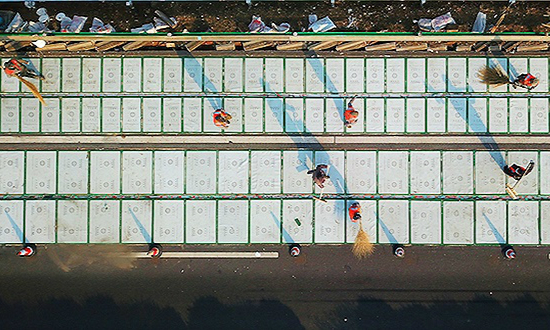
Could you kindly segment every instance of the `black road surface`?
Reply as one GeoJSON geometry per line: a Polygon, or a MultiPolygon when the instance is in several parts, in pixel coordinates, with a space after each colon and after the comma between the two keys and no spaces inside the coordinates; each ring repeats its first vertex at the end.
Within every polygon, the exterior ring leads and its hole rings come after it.
{"type": "MultiPolygon", "coordinates": [[[[109,252],[145,251],[147,246],[95,245],[50,245],[46,249],[41,245],[35,258],[22,259],[15,256],[17,247],[3,246],[0,250],[0,328],[6,329],[550,329],[549,249],[542,247],[516,247],[518,259],[509,261],[502,258],[499,247],[408,247],[406,257],[400,260],[392,256],[390,246],[378,246],[375,254],[365,261],[353,258],[349,246],[304,246],[302,256],[290,258],[286,246],[185,246],[185,251],[280,251],[280,259],[226,260],[183,259],[139,260],[112,256],[109,252]]],[[[180,251],[180,245],[164,249],[180,251]]]]}

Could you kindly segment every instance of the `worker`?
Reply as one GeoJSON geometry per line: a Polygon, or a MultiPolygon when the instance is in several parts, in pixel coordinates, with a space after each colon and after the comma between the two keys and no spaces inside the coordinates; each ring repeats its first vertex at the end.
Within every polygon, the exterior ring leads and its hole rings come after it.
{"type": "Polygon", "coordinates": [[[358,120],[358,116],[359,114],[352,105],[356,97],[354,96],[350,102],[348,102],[347,108],[344,113],[345,123],[345,124],[347,128],[351,128],[353,124],[355,124],[358,120]]]}
{"type": "Polygon", "coordinates": [[[538,78],[537,78],[529,73],[525,74],[521,74],[513,81],[512,85],[516,88],[516,86],[523,87],[529,90],[533,89],[538,86],[539,82],[538,78]]]}
{"type": "Polygon", "coordinates": [[[349,214],[349,216],[352,222],[357,222],[362,219],[361,214],[361,207],[359,203],[357,201],[350,206],[348,210],[349,214]]]}
{"type": "Polygon", "coordinates": [[[215,110],[213,114],[213,120],[215,125],[219,127],[226,128],[228,127],[232,118],[232,116],[223,109],[219,109],[215,110]]]}
{"type": "Polygon", "coordinates": [[[314,169],[308,171],[307,174],[312,174],[312,178],[315,183],[320,187],[318,188],[324,188],[324,184],[325,180],[330,178],[325,172],[324,170],[328,168],[328,166],[323,164],[319,165],[314,169]]]}
{"type": "Polygon", "coordinates": [[[534,166],[534,162],[535,161],[531,160],[528,166],[528,170],[527,171],[525,167],[520,166],[516,164],[515,163],[509,166],[507,164],[503,169],[504,173],[518,181],[520,179],[525,175],[526,175],[531,171],[534,166]]]}
{"type": "Polygon", "coordinates": [[[13,77],[17,76],[22,77],[36,79],[45,80],[44,76],[40,74],[29,68],[29,62],[25,60],[12,58],[8,61],[4,63],[3,67],[4,71],[8,76],[13,77]]]}

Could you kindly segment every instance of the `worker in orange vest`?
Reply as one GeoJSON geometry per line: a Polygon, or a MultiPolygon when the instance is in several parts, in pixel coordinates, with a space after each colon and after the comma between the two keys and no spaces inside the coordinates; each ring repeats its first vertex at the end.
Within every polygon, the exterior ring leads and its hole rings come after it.
{"type": "Polygon", "coordinates": [[[357,201],[350,206],[348,210],[349,212],[349,216],[352,222],[357,222],[362,219],[361,214],[361,207],[359,203],[357,201]]]}
{"type": "Polygon", "coordinates": [[[522,74],[520,75],[513,81],[512,85],[516,88],[516,86],[523,87],[529,90],[533,89],[538,86],[539,82],[538,78],[537,78],[529,73],[525,73],[527,74],[522,74]]]}
{"type": "Polygon", "coordinates": [[[344,113],[345,123],[345,124],[347,128],[351,128],[353,124],[354,124],[358,121],[358,117],[359,113],[355,109],[353,106],[353,103],[356,97],[354,96],[350,102],[348,102],[347,108],[344,113]]]}
{"type": "Polygon", "coordinates": [[[213,114],[213,119],[214,123],[217,127],[226,128],[228,127],[232,118],[232,116],[223,109],[219,109],[215,110],[213,114]]]}
{"type": "Polygon", "coordinates": [[[40,74],[29,68],[29,62],[25,60],[12,58],[8,61],[4,63],[3,67],[5,74],[11,77],[15,77],[16,76],[44,80],[44,76],[40,74]]]}

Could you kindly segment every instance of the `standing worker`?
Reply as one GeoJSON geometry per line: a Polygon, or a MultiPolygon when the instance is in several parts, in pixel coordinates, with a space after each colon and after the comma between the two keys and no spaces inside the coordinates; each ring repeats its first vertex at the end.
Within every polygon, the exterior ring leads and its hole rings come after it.
{"type": "Polygon", "coordinates": [[[359,203],[358,202],[354,202],[349,208],[348,210],[351,221],[355,223],[362,219],[361,212],[361,207],[359,203]]]}
{"type": "Polygon", "coordinates": [[[314,169],[308,171],[307,174],[312,174],[312,178],[315,183],[320,187],[318,188],[324,188],[324,184],[325,180],[330,178],[325,172],[324,170],[328,168],[328,166],[323,164],[319,165],[314,169]]]}
{"type": "Polygon", "coordinates": [[[232,118],[232,116],[223,109],[221,108],[216,110],[215,110],[213,114],[213,119],[214,123],[217,127],[226,128],[228,127],[232,118]]]}
{"type": "Polygon", "coordinates": [[[357,112],[353,106],[353,103],[356,97],[355,95],[348,103],[347,108],[344,113],[345,123],[345,124],[347,128],[351,128],[353,124],[354,124],[358,121],[358,117],[359,113],[357,112]]]}

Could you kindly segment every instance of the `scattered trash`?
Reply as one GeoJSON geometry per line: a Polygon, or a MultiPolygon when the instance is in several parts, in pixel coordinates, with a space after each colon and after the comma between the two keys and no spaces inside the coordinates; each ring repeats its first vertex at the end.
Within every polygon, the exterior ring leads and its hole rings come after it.
{"type": "Polygon", "coordinates": [[[56,20],[60,22],[66,17],[66,14],[62,12],[59,12],[55,17],[56,20]]]}
{"type": "Polygon", "coordinates": [[[157,31],[153,23],[148,23],[146,24],[145,24],[140,27],[136,28],[132,28],[131,31],[133,33],[146,33],[150,34],[158,32],[157,31]]]}
{"type": "Polygon", "coordinates": [[[36,10],[36,14],[39,16],[47,15],[47,9],[42,7],[36,10]]]}
{"type": "Polygon", "coordinates": [[[442,15],[437,17],[433,19],[427,19],[423,18],[418,20],[417,23],[419,27],[422,31],[431,32],[435,31],[435,32],[443,30],[447,25],[452,24],[456,24],[449,11],[449,13],[442,15]]]}
{"type": "Polygon", "coordinates": [[[272,23],[272,27],[275,31],[280,33],[284,33],[289,31],[291,26],[290,25],[289,23],[282,23],[279,25],[272,23]]]}
{"type": "Polygon", "coordinates": [[[69,27],[68,32],[75,33],[80,33],[85,24],[87,20],[87,17],[74,15],[70,26],[69,27]]]}
{"type": "Polygon", "coordinates": [[[31,9],[35,7],[36,6],[36,2],[34,1],[24,1],[24,4],[26,8],[31,9]]]}
{"type": "Polygon", "coordinates": [[[9,24],[5,31],[5,32],[10,33],[17,33],[21,32],[27,27],[28,23],[24,21],[19,13],[18,12],[9,24]]]}
{"type": "Polygon", "coordinates": [[[37,40],[32,42],[30,42],[38,48],[42,48],[46,45],[46,41],[39,39],[41,40],[37,40]]]}
{"type": "Polygon", "coordinates": [[[249,32],[256,33],[261,33],[270,32],[273,30],[272,29],[265,25],[260,16],[253,16],[251,22],[248,26],[249,30],[249,32]]]}
{"type": "Polygon", "coordinates": [[[315,15],[310,15],[309,17],[310,25],[308,29],[308,30],[312,30],[314,32],[325,32],[333,29],[337,27],[336,26],[331,19],[327,16],[319,20],[317,20],[312,23],[311,24],[312,18],[317,18],[317,16],[315,15]]]}
{"type": "Polygon", "coordinates": [[[94,17],[92,21],[92,25],[90,28],[90,32],[99,33],[107,33],[116,32],[114,28],[109,24],[105,24],[98,18],[94,17]]]}
{"type": "Polygon", "coordinates": [[[309,26],[310,26],[318,20],[318,18],[316,14],[311,14],[308,16],[309,26]]]}
{"type": "Polygon", "coordinates": [[[174,29],[177,25],[177,21],[174,17],[170,17],[166,15],[166,14],[159,10],[155,10],[155,14],[159,17],[158,18],[171,28],[174,29]]]}
{"type": "Polygon", "coordinates": [[[482,13],[483,12],[478,12],[476,19],[473,26],[472,31],[474,33],[483,33],[485,32],[486,24],[486,14],[482,13]]]}
{"type": "Polygon", "coordinates": [[[0,31],[2,31],[6,30],[9,25],[10,21],[11,22],[15,15],[15,12],[9,11],[0,10],[0,31]]]}
{"type": "Polygon", "coordinates": [[[32,33],[39,33],[46,32],[50,32],[49,28],[48,30],[44,22],[30,22],[28,26],[28,31],[32,33]]]}
{"type": "Polygon", "coordinates": [[[63,32],[68,32],[68,30],[72,22],[72,21],[69,17],[65,16],[60,20],[60,31],[63,32]]]}

